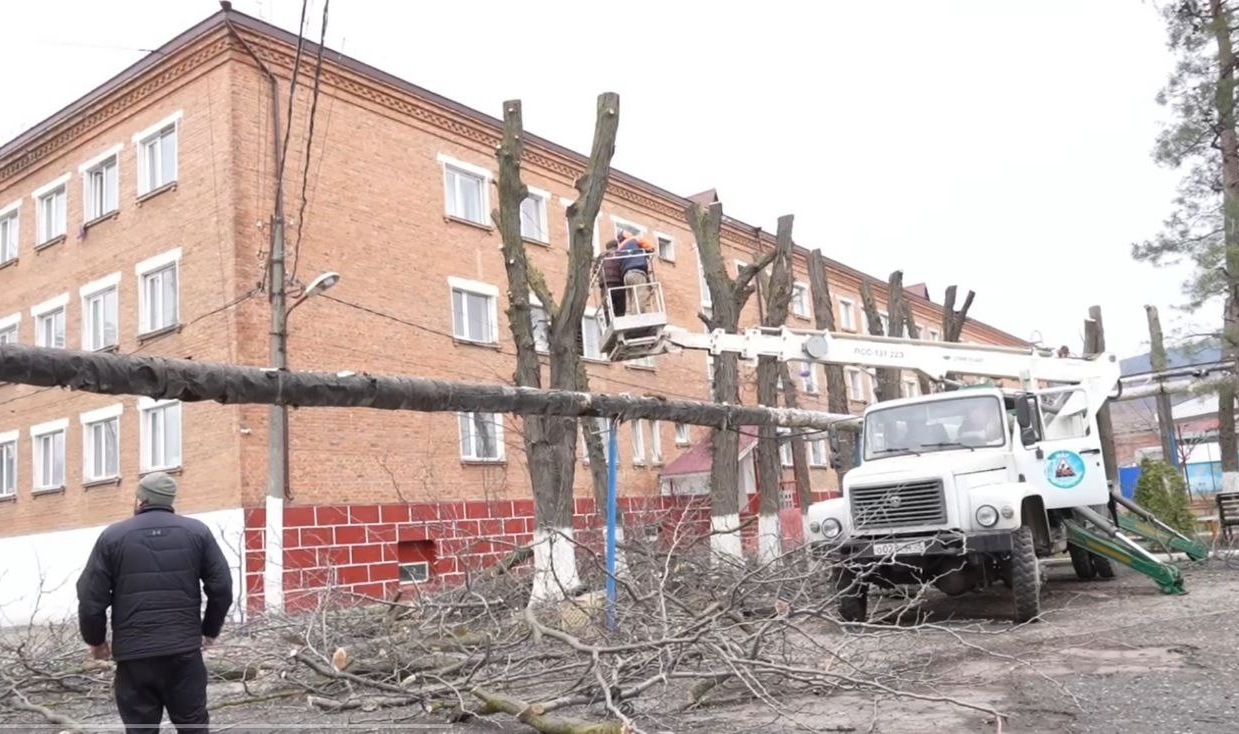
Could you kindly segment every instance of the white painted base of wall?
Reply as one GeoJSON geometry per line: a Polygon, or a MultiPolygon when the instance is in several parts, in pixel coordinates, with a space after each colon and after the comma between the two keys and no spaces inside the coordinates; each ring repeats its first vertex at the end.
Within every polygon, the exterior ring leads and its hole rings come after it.
{"type": "Polygon", "coordinates": [[[732,561],[742,561],[743,555],[740,527],[740,519],[738,514],[730,515],[715,515],[711,517],[711,524],[713,533],[711,537],[711,550],[717,555],[732,561]]]}
{"type": "Polygon", "coordinates": [[[284,556],[282,547],[284,523],[284,498],[267,495],[265,504],[266,525],[264,531],[264,553],[263,598],[264,610],[269,613],[278,613],[284,610],[283,564],[284,556]]]}
{"type": "Polygon", "coordinates": [[[565,598],[565,592],[570,592],[581,586],[577,571],[572,527],[554,529],[539,528],[535,530],[533,538],[534,564],[534,576],[530,600],[530,604],[559,601],[565,598]]]}
{"type": "MultiPolygon", "coordinates": [[[[98,537],[106,526],[101,526],[4,538],[0,539],[0,627],[19,626],[48,621],[57,621],[77,616],[76,582],[98,537]]],[[[244,545],[244,510],[237,508],[193,515],[212,530],[232,570],[234,601],[231,613],[236,618],[245,608],[242,556],[244,545]]]]}
{"type": "Polygon", "coordinates": [[[758,563],[763,564],[770,563],[781,554],[781,534],[780,519],[777,514],[760,514],[758,520],[758,563]]]}

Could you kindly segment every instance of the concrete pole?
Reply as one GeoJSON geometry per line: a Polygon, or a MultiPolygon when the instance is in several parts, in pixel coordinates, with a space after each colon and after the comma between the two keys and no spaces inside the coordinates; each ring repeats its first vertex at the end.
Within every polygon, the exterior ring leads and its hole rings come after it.
{"type": "MultiPolygon", "coordinates": [[[[270,408],[268,439],[268,482],[265,506],[266,513],[264,553],[264,607],[267,612],[282,612],[284,608],[283,569],[283,525],[285,492],[287,485],[288,462],[287,409],[286,405],[272,404],[270,408]]],[[[284,221],[281,201],[277,201],[273,227],[269,277],[271,314],[270,353],[271,366],[280,372],[287,371],[287,310],[286,305],[284,221]]]]}

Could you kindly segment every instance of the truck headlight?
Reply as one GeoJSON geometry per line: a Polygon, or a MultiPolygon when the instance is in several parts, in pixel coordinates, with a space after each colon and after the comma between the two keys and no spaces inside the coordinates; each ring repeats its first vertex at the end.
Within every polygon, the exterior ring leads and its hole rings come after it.
{"type": "Polygon", "coordinates": [[[840,522],[833,518],[827,518],[821,522],[821,534],[828,539],[833,539],[839,536],[843,530],[840,522]]]}
{"type": "Polygon", "coordinates": [[[990,527],[996,524],[999,518],[999,513],[993,506],[987,505],[982,505],[975,511],[975,519],[982,527],[990,527]]]}

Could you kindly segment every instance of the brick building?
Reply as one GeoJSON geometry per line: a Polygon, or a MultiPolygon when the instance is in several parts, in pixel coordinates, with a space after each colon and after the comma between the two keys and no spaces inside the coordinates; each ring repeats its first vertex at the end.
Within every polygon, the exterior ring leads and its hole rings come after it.
{"type": "MultiPolygon", "coordinates": [[[[266,365],[269,325],[264,278],[275,183],[271,74],[278,78],[280,115],[283,119],[297,38],[243,14],[224,11],[205,20],[0,149],[0,341],[266,365]]],[[[298,213],[313,63],[304,64],[293,115],[287,169],[289,271],[296,289],[324,270],[341,273],[340,285],[299,305],[289,317],[289,362],[292,369],[347,369],[481,381],[507,381],[513,370],[513,347],[505,315],[505,276],[490,212],[499,126],[497,120],[333,52],[327,54],[309,163],[308,208],[298,213]]],[[[43,585],[42,613],[59,613],[73,605],[71,581],[101,526],[128,515],[139,475],[160,468],[180,475],[179,511],[200,517],[217,530],[235,562],[249,608],[261,603],[268,410],[264,407],[166,403],[0,384],[0,554],[7,567],[0,612],[12,618],[29,614],[43,585]]],[[[284,587],[290,605],[329,583],[378,594],[397,582],[401,570],[448,581],[529,539],[533,508],[516,423],[509,418],[307,408],[290,413],[289,497],[283,519],[284,587]]],[[[657,266],[671,323],[690,326],[708,298],[683,212],[687,199],[615,171],[598,223],[600,241],[621,225],[642,230],[660,243],[657,266]]],[[[566,209],[583,156],[529,135],[524,170],[532,195],[525,220],[532,259],[557,290],[566,267],[566,209]]],[[[709,398],[705,354],[666,355],[640,363],[603,362],[587,315],[585,346],[593,390],[649,392],[692,399],[709,398]]],[[[659,505],[659,468],[705,436],[702,429],[641,423],[621,427],[620,489],[628,502],[659,505]]],[[[833,261],[829,272],[841,329],[860,327],[859,271],[833,261]]],[[[774,242],[751,226],[729,219],[723,233],[729,261],[749,261],[774,242]]],[[[929,338],[935,338],[942,315],[923,289],[908,289],[915,316],[929,338]]],[[[797,251],[793,326],[812,324],[803,251],[797,251]]],[[[971,320],[965,341],[1019,345],[1018,338],[971,320]]],[[[821,368],[800,375],[808,407],[825,406],[821,368]]],[[[811,475],[818,493],[833,487],[824,447],[816,445],[811,475]]],[[[854,409],[870,397],[869,376],[849,370],[854,409]]],[[[591,512],[588,471],[576,472],[580,521],[591,512]]],[[[745,318],[758,322],[755,301],[745,318]]]]}

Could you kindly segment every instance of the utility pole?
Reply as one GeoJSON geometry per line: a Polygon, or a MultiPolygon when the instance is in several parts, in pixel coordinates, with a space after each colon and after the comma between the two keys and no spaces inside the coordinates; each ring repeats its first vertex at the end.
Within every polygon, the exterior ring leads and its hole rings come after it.
{"type": "MultiPolygon", "coordinates": [[[[288,456],[287,405],[273,403],[270,407],[268,438],[268,481],[265,505],[264,584],[264,607],[269,612],[283,612],[283,521],[288,469],[288,456]]],[[[280,373],[287,372],[287,312],[286,303],[284,219],[282,187],[277,187],[272,233],[272,243],[269,261],[270,303],[271,310],[270,353],[271,366],[280,373]]]]}

